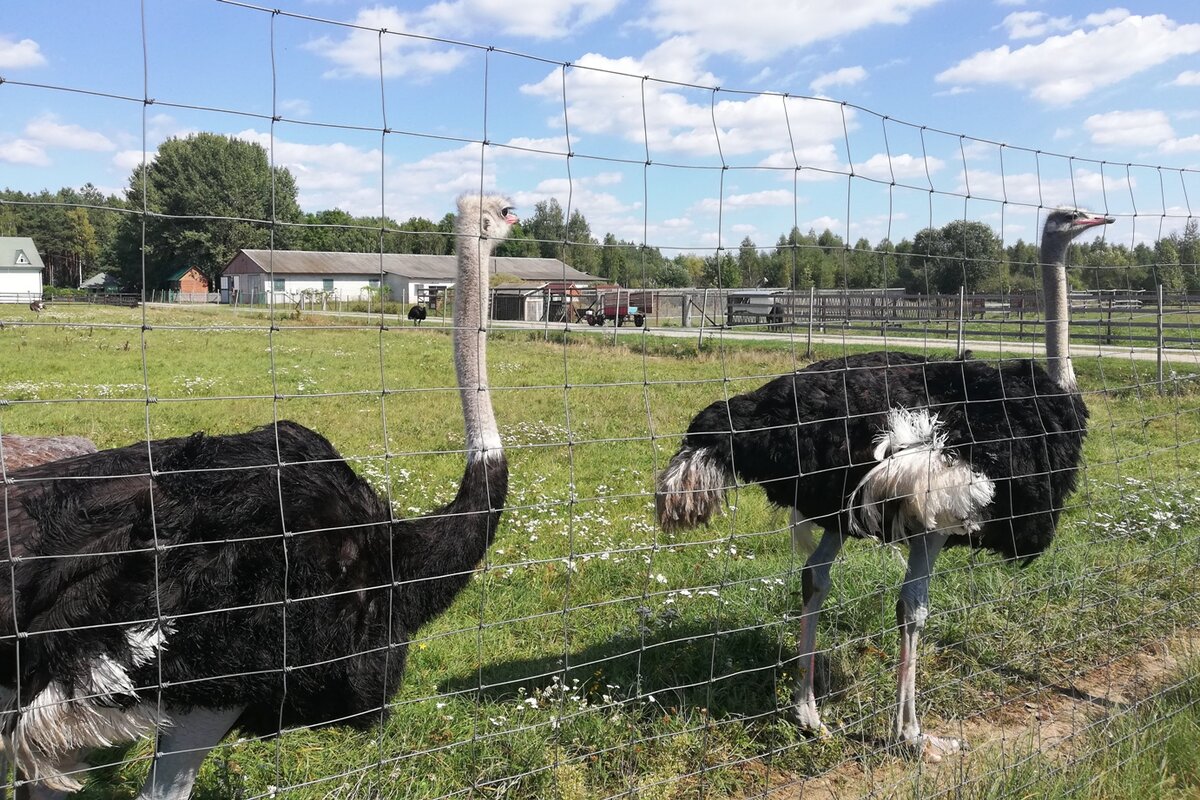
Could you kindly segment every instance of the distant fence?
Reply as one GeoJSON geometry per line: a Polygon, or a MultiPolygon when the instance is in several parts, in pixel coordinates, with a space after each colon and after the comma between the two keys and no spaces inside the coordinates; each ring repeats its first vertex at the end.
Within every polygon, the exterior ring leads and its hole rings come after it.
{"type": "MultiPolygon", "coordinates": [[[[912,294],[897,290],[669,289],[579,288],[566,298],[558,289],[535,293],[528,290],[500,289],[493,292],[493,308],[505,309],[498,318],[527,321],[646,325],[650,327],[719,328],[748,326],[782,330],[807,329],[879,335],[883,333],[951,338],[962,332],[973,337],[1036,340],[1044,337],[1041,298],[1037,293],[912,294]],[[528,302],[536,294],[541,302],[528,302]]],[[[1080,341],[1107,344],[1179,344],[1191,346],[1195,339],[1193,331],[1200,323],[1200,295],[1162,294],[1161,304],[1157,294],[1131,291],[1102,293],[1076,292],[1070,297],[1072,338],[1080,341]]]]}
{"type": "Polygon", "coordinates": [[[36,300],[41,300],[47,303],[62,304],[82,304],[128,306],[137,306],[141,301],[141,295],[134,293],[103,293],[95,292],[83,294],[55,294],[53,288],[48,288],[42,293],[0,293],[0,304],[28,304],[36,300]]]}

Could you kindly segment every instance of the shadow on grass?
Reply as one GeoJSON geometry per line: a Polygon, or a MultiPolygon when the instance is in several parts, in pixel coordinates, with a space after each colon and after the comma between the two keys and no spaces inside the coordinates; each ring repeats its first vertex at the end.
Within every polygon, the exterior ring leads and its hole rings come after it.
{"type": "Polygon", "coordinates": [[[710,715],[758,716],[780,711],[777,687],[787,685],[795,653],[780,642],[778,628],[713,632],[711,626],[680,624],[649,627],[643,636],[618,637],[566,655],[550,655],[485,664],[481,670],[448,675],[439,686],[443,692],[476,692],[483,701],[502,701],[515,697],[521,688],[530,693],[550,687],[556,677],[571,688],[578,680],[578,690],[591,698],[606,694],[628,697],[652,695],[663,708],[706,709],[710,715]]]}

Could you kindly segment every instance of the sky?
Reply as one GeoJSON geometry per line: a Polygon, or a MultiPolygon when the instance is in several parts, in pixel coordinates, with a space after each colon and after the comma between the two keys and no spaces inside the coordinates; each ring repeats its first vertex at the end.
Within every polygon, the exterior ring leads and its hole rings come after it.
{"type": "Polygon", "coordinates": [[[1008,241],[1037,239],[1039,208],[1069,203],[1115,214],[1119,222],[1097,233],[1128,246],[1179,230],[1200,206],[1200,5],[1174,0],[1116,3],[1031,0],[764,0],[728,4],[687,0],[453,0],[365,3],[349,0],[273,0],[269,7],[209,0],[5,0],[0,25],[0,186],[30,191],[91,183],[108,192],[122,192],[134,170],[168,137],[211,131],[260,143],[296,176],[303,210],[440,219],[463,191],[496,190],[511,196],[522,215],[549,197],[586,216],[594,233],[662,247],[666,253],[736,248],[745,237],[766,248],[794,225],[877,242],[957,219],[984,220],[1008,241]]]}

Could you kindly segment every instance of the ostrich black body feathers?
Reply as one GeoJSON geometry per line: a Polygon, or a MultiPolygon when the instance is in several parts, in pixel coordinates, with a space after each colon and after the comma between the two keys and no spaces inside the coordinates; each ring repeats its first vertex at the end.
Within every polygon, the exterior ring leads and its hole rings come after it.
{"type": "Polygon", "coordinates": [[[464,585],[494,535],[506,494],[507,476],[502,455],[470,462],[457,498],[428,517],[392,522],[388,506],[320,434],[287,421],[241,434],[163,439],[83,456],[12,473],[15,485],[7,489],[6,535],[13,563],[0,571],[0,684],[19,688],[22,707],[55,683],[68,698],[83,695],[97,664],[108,658],[127,673],[138,693],[106,699],[121,706],[162,701],[163,708],[245,707],[238,723],[247,734],[269,735],[286,726],[340,723],[365,726],[379,721],[403,674],[407,642],[414,631],[445,608],[464,585]],[[152,629],[162,638],[162,648],[147,659],[138,657],[135,633],[152,629]]]}
{"type": "Polygon", "coordinates": [[[925,408],[937,416],[946,439],[945,451],[995,482],[995,495],[981,529],[969,536],[952,536],[950,542],[985,548],[1010,557],[1031,559],[1048,547],[1066,497],[1074,490],[1088,412],[1079,394],[1063,392],[1040,365],[1030,360],[1008,361],[998,367],[965,357],[944,360],[900,353],[877,352],[813,363],[800,371],[773,380],[754,391],[712,404],[694,418],[682,446],[712,453],[729,477],[760,484],[773,504],[795,509],[818,526],[852,535],[846,500],[877,460],[873,453],[876,435],[884,428],[891,408],[925,408]]]}

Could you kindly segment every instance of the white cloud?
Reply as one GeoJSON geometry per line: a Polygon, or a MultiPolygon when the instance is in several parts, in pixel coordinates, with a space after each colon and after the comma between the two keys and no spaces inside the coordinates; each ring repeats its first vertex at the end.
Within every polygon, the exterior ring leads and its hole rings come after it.
{"type": "Polygon", "coordinates": [[[41,54],[39,44],[31,39],[14,40],[5,36],[0,36],[0,68],[7,69],[14,69],[40,66],[46,63],[46,58],[41,54]]]}
{"type": "Polygon", "coordinates": [[[395,6],[378,5],[360,10],[352,22],[367,30],[353,29],[340,39],[324,36],[308,42],[304,47],[335,64],[325,77],[379,77],[381,68],[385,77],[413,76],[420,77],[451,72],[464,62],[473,49],[430,41],[421,37],[436,37],[455,39],[481,32],[538,39],[562,38],[610,14],[621,0],[525,0],[517,11],[507,0],[442,0],[417,11],[395,6]]]}
{"type": "Polygon", "coordinates": [[[832,217],[827,215],[823,215],[802,224],[801,229],[809,228],[818,232],[822,232],[827,229],[835,233],[839,233],[844,230],[844,226],[838,218],[832,217]]]}
{"type": "Polygon", "coordinates": [[[661,35],[684,35],[698,39],[708,52],[734,54],[748,61],[765,61],[781,53],[881,24],[899,25],[907,23],[915,12],[936,4],[940,0],[858,0],[840,5],[834,12],[825,0],[758,0],[748,3],[697,3],[692,0],[654,0],[643,23],[661,35]]]}
{"type": "Polygon", "coordinates": [[[0,140],[0,161],[35,166],[45,166],[51,163],[49,158],[43,147],[39,143],[24,139],[14,139],[5,141],[0,140]]]}
{"type": "Polygon", "coordinates": [[[148,165],[156,158],[157,151],[128,150],[118,151],[112,158],[111,163],[118,169],[125,173],[129,173],[136,168],[140,168],[143,163],[143,157],[148,165]]]}
{"type": "Polygon", "coordinates": [[[109,138],[98,132],[88,130],[78,125],[60,123],[54,114],[45,114],[29,121],[24,128],[25,135],[47,146],[68,149],[102,152],[113,150],[117,148],[109,138]]]}
{"type": "Polygon", "coordinates": [[[722,210],[727,212],[733,210],[760,207],[791,207],[795,201],[795,195],[789,190],[765,190],[756,192],[730,195],[723,198],[705,198],[699,201],[693,206],[693,210],[703,213],[715,214],[722,210]]]}
{"type": "Polygon", "coordinates": [[[1131,16],[1130,12],[1126,9],[1122,8],[1113,8],[1104,11],[1087,15],[1082,22],[1086,26],[1100,26],[1112,24],[1119,22],[1131,16]]]}
{"type": "Polygon", "coordinates": [[[524,0],[517,6],[507,0],[450,0],[429,5],[419,15],[421,21],[449,38],[455,33],[480,31],[540,39],[550,39],[564,37],[610,14],[621,0],[524,0]]]}
{"type": "Polygon", "coordinates": [[[1158,149],[1165,153],[1195,152],[1200,151],[1200,134],[1181,138],[1171,139],[1160,144],[1158,149]]]}
{"type": "MultiPolygon", "coordinates": [[[[716,85],[717,79],[699,66],[705,54],[689,39],[677,37],[661,44],[640,58],[626,57],[615,59],[593,53],[583,55],[566,74],[566,96],[572,133],[610,135],[634,147],[620,155],[639,151],[648,142],[651,160],[661,160],[666,153],[716,158],[719,150],[726,157],[781,150],[793,142],[798,151],[843,137],[843,106],[827,101],[769,95],[742,96],[718,94],[716,104],[708,92],[689,91],[657,81],[643,81],[644,74],[697,85],[716,85]]],[[[562,109],[563,73],[556,68],[539,82],[521,86],[522,93],[543,98],[557,109],[562,109]]],[[[854,127],[855,110],[845,108],[846,125],[854,127]]],[[[562,125],[560,113],[550,124],[562,125]]]]}
{"type": "Polygon", "coordinates": [[[1180,73],[1171,83],[1178,86],[1200,86],[1200,71],[1188,70],[1180,73]]]}
{"type": "Polygon", "coordinates": [[[572,213],[577,210],[585,216],[590,226],[592,236],[599,240],[607,233],[613,233],[618,239],[641,242],[645,223],[640,202],[630,203],[623,201],[615,195],[600,188],[619,184],[623,178],[617,173],[600,173],[592,176],[578,176],[572,179],[556,178],[542,180],[530,191],[515,193],[512,198],[519,208],[531,209],[538,203],[554,197],[565,210],[569,207],[572,213]]]}
{"type": "Polygon", "coordinates": [[[1002,22],[1000,26],[1007,30],[1009,39],[1037,38],[1053,32],[1069,30],[1072,23],[1071,17],[1051,17],[1041,11],[1023,11],[1010,13],[1002,22]]]}
{"type": "Polygon", "coordinates": [[[908,154],[898,154],[890,156],[886,153],[879,153],[872,156],[865,161],[854,165],[855,173],[861,176],[883,181],[898,180],[918,177],[923,178],[942,169],[945,164],[941,159],[932,156],[919,157],[908,154]]]}
{"type": "Polygon", "coordinates": [[[436,36],[436,31],[392,7],[374,7],[360,10],[353,23],[371,30],[353,29],[340,41],[326,35],[306,43],[304,47],[336,65],[325,73],[325,77],[379,77],[381,73],[386,77],[413,75],[421,76],[449,72],[456,68],[466,59],[467,51],[463,48],[456,48],[402,35],[398,32],[436,36]],[[381,28],[390,32],[380,36],[381,28]]]}
{"type": "MultiPolygon", "coordinates": [[[[1114,167],[1104,173],[1086,168],[1077,168],[1074,173],[1063,178],[1050,178],[1035,172],[1002,173],[986,170],[971,170],[969,177],[971,196],[982,200],[1007,201],[1014,210],[1024,206],[1036,207],[1043,204],[1048,207],[1076,202],[1084,208],[1105,208],[1105,198],[1128,197],[1137,186],[1136,178],[1128,177],[1114,167]]],[[[957,184],[951,190],[962,193],[966,191],[966,182],[961,170],[957,177],[957,184]]]]}
{"type": "Polygon", "coordinates": [[[869,76],[867,70],[861,66],[852,66],[821,74],[810,83],[810,87],[814,92],[821,93],[834,86],[850,86],[861,82],[869,76]]]}
{"type": "Polygon", "coordinates": [[[1065,35],[1052,36],[1039,43],[1011,49],[1007,45],[977,53],[935,76],[939,82],[953,84],[1002,84],[1026,89],[1037,99],[1048,104],[1066,104],[1086,96],[1097,89],[1116,84],[1138,73],[1176,57],[1200,52],[1200,24],[1178,24],[1164,15],[1136,16],[1119,9],[1085,17],[1078,28],[1065,35]]]}
{"type": "Polygon", "coordinates": [[[1139,110],[1135,111],[1117,111],[1094,115],[1087,118],[1084,124],[1094,144],[1106,146],[1138,148],[1155,148],[1162,153],[1173,154],[1200,151],[1200,134],[1178,139],[1166,113],[1158,110],[1139,110]]]}
{"type": "Polygon", "coordinates": [[[1174,137],[1174,131],[1165,112],[1154,110],[1137,110],[1133,111],[1116,111],[1089,116],[1083,123],[1094,144],[1105,146],[1130,147],[1155,147],[1174,137]]]}

